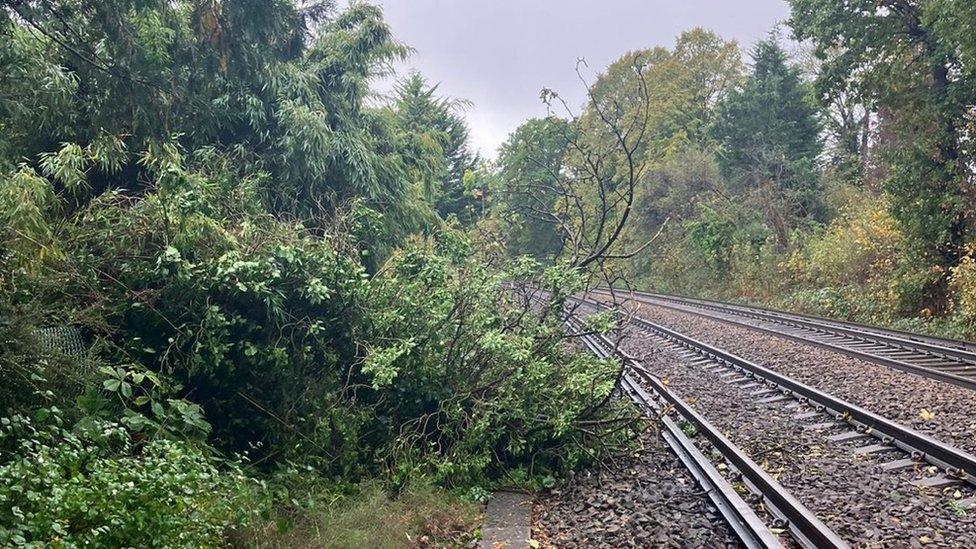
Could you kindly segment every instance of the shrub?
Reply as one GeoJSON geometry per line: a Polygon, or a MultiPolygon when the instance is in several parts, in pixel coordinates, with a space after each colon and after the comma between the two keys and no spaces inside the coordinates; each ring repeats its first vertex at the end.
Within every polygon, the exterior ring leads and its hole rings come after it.
{"type": "Polygon", "coordinates": [[[713,275],[719,279],[727,279],[730,275],[729,269],[732,251],[735,243],[738,230],[736,224],[736,220],[725,212],[719,212],[706,205],[702,205],[698,218],[685,223],[687,238],[691,248],[698,252],[704,264],[713,271],[713,275]]]}
{"type": "Polygon", "coordinates": [[[246,493],[246,485],[240,473],[221,474],[200,451],[185,443],[167,440],[154,440],[139,448],[133,444],[129,433],[119,424],[93,421],[76,433],[61,427],[59,414],[55,411],[44,423],[20,415],[0,419],[0,441],[4,450],[0,462],[0,545],[34,547],[147,547],[188,548],[221,546],[227,529],[244,518],[239,512],[238,499],[246,493]]]}
{"type": "Polygon", "coordinates": [[[260,213],[259,199],[244,183],[172,166],[161,175],[156,192],[138,198],[110,191],[84,207],[65,229],[62,253],[34,276],[35,300],[57,305],[95,335],[102,395],[85,394],[84,412],[112,415],[145,437],[202,438],[226,454],[243,454],[268,471],[292,463],[313,467],[318,475],[351,481],[376,473],[391,473],[399,483],[419,471],[452,485],[479,485],[504,475],[509,468],[525,468],[529,477],[563,471],[611,452],[627,439],[630,416],[606,406],[619,372],[616,363],[600,361],[565,342],[558,310],[566,295],[583,287],[582,274],[528,260],[509,265],[494,257],[476,256],[464,235],[449,228],[394,253],[372,278],[368,277],[355,241],[340,230],[307,229],[300,223],[260,213]],[[534,311],[513,298],[508,283],[545,287],[557,297],[552,307],[534,311]]]}
{"type": "Polygon", "coordinates": [[[504,269],[473,257],[466,241],[450,232],[436,240],[419,241],[396,255],[372,284],[370,345],[363,368],[372,386],[361,394],[372,394],[377,416],[389,420],[391,445],[386,445],[389,468],[401,479],[418,469],[431,471],[435,478],[450,485],[470,485],[503,475],[507,469],[526,467],[529,477],[561,472],[589,462],[619,448],[626,439],[629,414],[606,405],[620,371],[614,361],[601,361],[565,342],[557,313],[568,295],[582,288],[582,274],[557,266],[542,270],[534,260],[525,259],[504,269]],[[521,287],[543,287],[553,300],[548,308],[534,309],[515,297],[521,287]]]}
{"type": "Polygon", "coordinates": [[[918,315],[928,318],[935,314],[945,313],[951,305],[947,302],[941,302],[937,303],[932,301],[932,296],[946,296],[946,292],[937,289],[946,285],[947,279],[947,273],[945,268],[933,262],[931,257],[919,257],[913,253],[901,259],[888,284],[893,298],[893,309],[896,314],[913,316],[918,315]]]}
{"type": "MultiPolygon", "coordinates": [[[[186,399],[201,406],[211,425],[210,442],[227,452],[248,454],[265,465],[310,451],[297,443],[306,440],[329,418],[341,398],[339,389],[357,355],[356,332],[362,307],[356,303],[367,287],[363,270],[356,253],[339,238],[317,236],[297,223],[254,212],[260,199],[243,184],[172,168],[155,194],[137,199],[111,192],[94,201],[72,221],[65,239],[65,260],[54,264],[58,277],[48,273],[38,281],[43,299],[73,311],[86,311],[82,321],[98,336],[96,346],[109,366],[104,387],[111,389],[113,400],[155,422],[145,424],[153,432],[165,426],[162,407],[172,399],[186,399]]],[[[342,454],[344,440],[337,438],[316,451],[334,456],[342,454]]],[[[355,452],[335,468],[359,461],[355,452]]]]}
{"type": "Polygon", "coordinates": [[[951,270],[951,286],[956,302],[956,312],[970,330],[976,329],[976,259],[970,254],[963,257],[957,266],[951,270]]]}
{"type": "Polygon", "coordinates": [[[816,233],[803,240],[801,246],[791,254],[785,266],[796,280],[822,286],[857,285],[861,287],[882,284],[891,277],[901,253],[902,238],[883,201],[868,196],[852,203],[820,233],[816,233]]]}

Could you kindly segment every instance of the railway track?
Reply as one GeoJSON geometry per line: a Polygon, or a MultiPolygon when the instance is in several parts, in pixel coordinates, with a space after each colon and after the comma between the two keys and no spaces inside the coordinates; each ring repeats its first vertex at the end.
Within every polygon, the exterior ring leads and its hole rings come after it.
{"type": "MultiPolygon", "coordinates": [[[[973,522],[965,517],[976,508],[976,456],[801,382],[642,318],[630,316],[628,320],[645,334],[639,339],[644,345],[650,343],[708,377],[713,385],[728,387],[736,396],[753,402],[757,408],[767,410],[789,430],[837,446],[833,453],[848,456],[853,462],[839,461],[844,470],[853,463],[860,463],[860,474],[887,480],[879,484],[899,487],[900,498],[926,496],[942,503],[919,503],[919,510],[947,506],[959,519],[943,516],[937,521],[965,520],[955,527],[969,534],[954,533],[968,545],[973,531],[963,525],[973,522]]],[[[643,375],[631,374],[624,380],[623,389],[636,403],[661,413],[660,403],[656,409],[642,404],[648,400],[646,388],[654,395],[650,399],[674,408],[678,416],[695,425],[714,448],[724,444],[713,439],[722,432],[687,404],[698,401],[698,392],[687,393],[684,400],[667,388],[668,382],[653,376],[638,363],[630,370],[643,375]]],[[[811,547],[827,546],[823,540],[816,543],[791,529],[790,535],[799,545],[811,547]]],[[[775,501],[751,480],[747,485],[764,502],[775,501]]],[[[847,540],[863,542],[860,536],[852,538],[850,520],[841,526],[847,540]]],[[[778,522],[793,526],[793,522],[772,504],[778,522]]],[[[733,465],[732,480],[745,479],[742,468],[733,465]]],[[[607,305],[594,301],[580,300],[593,309],[606,309],[607,305]]],[[[803,488],[800,493],[811,503],[820,499],[803,488]]],[[[724,427],[734,439],[739,437],[734,423],[724,427]]],[[[736,452],[743,452],[728,439],[724,440],[736,452]]],[[[744,440],[755,440],[755,428],[744,440]]],[[[723,450],[722,456],[729,464],[734,463],[723,450]]],[[[856,501],[860,494],[853,492],[847,497],[856,501]]],[[[776,492],[790,493],[777,484],[776,492]]],[[[879,494],[877,501],[884,501],[886,496],[879,494]]],[[[629,362],[636,359],[621,353],[629,362]]]]}
{"type": "MultiPolygon", "coordinates": [[[[976,345],[966,342],[944,339],[784,312],[706,300],[632,291],[618,292],[618,296],[626,296],[637,302],[722,321],[816,346],[857,358],[976,391],[976,345]]],[[[595,295],[608,295],[607,290],[598,290],[595,295]]]]}
{"type": "Polygon", "coordinates": [[[664,382],[646,371],[635,358],[614,350],[612,343],[602,336],[588,335],[582,338],[584,345],[601,358],[616,357],[623,361],[627,371],[622,380],[622,391],[650,416],[662,419],[662,437],[703,489],[744,546],[750,548],[777,548],[785,546],[771,528],[783,528],[797,545],[809,548],[843,548],[849,545],[835,533],[724,435],[686,402],[667,388],[664,382]],[[694,425],[697,433],[704,435],[713,451],[719,455],[728,475],[736,481],[741,481],[753,497],[774,520],[767,525],[735,489],[730,481],[684,432],[678,420],[694,425]]]}

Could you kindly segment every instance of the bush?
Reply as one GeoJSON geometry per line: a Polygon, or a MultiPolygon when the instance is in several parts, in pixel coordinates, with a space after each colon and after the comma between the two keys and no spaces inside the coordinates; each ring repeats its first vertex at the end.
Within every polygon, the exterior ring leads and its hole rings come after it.
{"type": "MultiPolygon", "coordinates": [[[[96,348],[107,365],[105,387],[111,390],[112,401],[151,420],[142,423],[148,431],[176,430],[186,417],[193,432],[210,430],[210,442],[228,453],[248,453],[267,467],[292,455],[305,456],[310,449],[298,447],[323,425],[341,399],[340,389],[357,354],[356,336],[363,308],[357,301],[366,289],[364,270],[355,252],[344,248],[342,239],[317,236],[297,222],[284,221],[256,212],[260,199],[243,184],[174,169],[168,171],[157,193],[137,199],[117,193],[103,195],[75,217],[64,238],[64,256],[37,279],[35,299],[85,313],[79,320],[97,336],[96,348]],[[210,427],[188,416],[186,404],[175,404],[180,421],[174,424],[165,408],[172,399],[185,399],[202,406],[210,427]]],[[[330,443],[315,450],[335,456],[344,449],[330,443]]],[[[333,468],[338,471],[361,456],[353,454],[333,468]]]]}
{"type": "Polygon", "coordinates": [[[413,241],[368,277],[355,241],[340,230],[306,229],[302,224],[261,213],[260,198],[244,183],[173,166],[160,176],[156,192],[138,198],[110,192],[89,203],[66,228],[61,253],[34,274],[24,274],[35,290],[32,300],[55,304],[94,334],[101,394],[86,393],[82,412],[114,416],[144,437],[199,438],[230,455],[242,454],[268,471],[292,464],[309,466],[325,477],[350,482],[373,474],[392,474],[397,484],[420,472],[451,485],[484,485],[513,468],[525,468],[527,478],[551,475],[599,458],[627,441],[630,415],[606,406],[620,371],[615,363],[601,361],[565,342],[559,311],[565,296],[584,287],[582,274],[528,260],[509,265],[497,258],[476,256],[464,235],[451,229],[413,241]],[[545,287],[557,298],[552,307],[534,311],[514,298],[507,283],[545,287]]]}
{"type": "Polygon", "coordinates": [[[246,493],[246,484],[239,473],[221,474],[208,458],[188,444],[169,440],[154,440],[140,447],[133,444],[129,434],[121,425],[105,422],[91,422],[75,433],[59,426],[60,418],[56,411],[42,423],[21,416],[0,419],[0,441],[4,449],[0,463],[0,545],[34,547],[147,547],[188,548],[221,546],[227,529],[243,520],[237,500],[246,493]]]}
{"type": "Polygon", "coordinates": [[[812,234],[803,240],[799,248],[791,254],[785,266],[795,280],[819,286],[832,286],[855,285],[861,287],[882,285],[890,279],[901,254],[902,238],[887,210],[884,202],[872,197],[861,197],[861,200],[853,202],[821,232],[812,234]]]}
{"type": "Polygon", "coordinates": [[[957,266],[951,270],[951,286],[956,302],[956,312],[964,324],[972,331],[976,331],[976,259],[971,253],[962,258],[957,266]]]}

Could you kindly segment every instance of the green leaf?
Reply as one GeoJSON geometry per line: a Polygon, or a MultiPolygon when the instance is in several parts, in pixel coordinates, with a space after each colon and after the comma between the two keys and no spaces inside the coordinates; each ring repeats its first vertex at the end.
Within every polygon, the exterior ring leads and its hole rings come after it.
{"type": "Polygon", "coordinates": [[[50,410],[42,407],[36,410],[34,414],[35,419],[39,422],[44,422],[51,414],[50,410]]]}

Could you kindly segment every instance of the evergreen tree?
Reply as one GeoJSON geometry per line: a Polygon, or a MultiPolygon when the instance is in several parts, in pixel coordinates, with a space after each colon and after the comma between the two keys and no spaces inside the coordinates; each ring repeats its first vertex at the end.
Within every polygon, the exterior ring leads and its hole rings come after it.
{"type": "Polygon", "coordinates": [[[394,117],[398,126],[406,133],[414,165],[419,171],[425,196],[433,205],[443,219],[453,214],[466,226],[471,224],[476,217],[478,200],[465,187],[464,178],[466,173],[474,169],[479,159],[469,148],[469,129],[460,111],[465,105],[464,101],[437,96],[438,85],[431,85],[416,71],[397,86],[393,107],[394,117]]]}
{"type": "Polygon", "coordinates": [[[823,148],[819,135],[821,127],[817,108],[809,101],[808,86],[802,82],[798,68],[788,65],[786,54],[773,38],[757,44],[753,52],[753,71],[741,89],[733,91],[720,103],[712,133],[719,144],[718,161],[723,174],[730,182],[732,189],[740,193],[760,193],[780,245],[786,245],[790,228],[797,218],[808,217],[821,220],[824,214],[820,196],[817,160],[823,148]]]}

